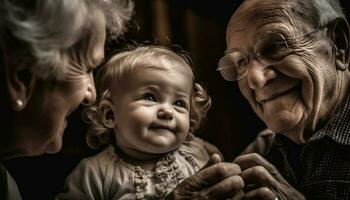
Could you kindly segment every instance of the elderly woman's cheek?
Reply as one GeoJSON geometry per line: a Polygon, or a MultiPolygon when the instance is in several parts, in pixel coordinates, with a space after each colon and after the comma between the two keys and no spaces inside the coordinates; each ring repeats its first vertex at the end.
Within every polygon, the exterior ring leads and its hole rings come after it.
{"type": "MultiPolygon", "coordinates": [[[[84,100],[92,96],[94,97],[96,93],[92,75],[88,74],[89,73],[85,73],[78,76],[70,78],[67,79],[67,83],[63,89],[66,92],[67,98],[71,99],[72,103],[74,102],[79,105],[79,104],[83,103],[84,100]]],[[[88,100],[91,101],[91,98],[88,100]]]]}

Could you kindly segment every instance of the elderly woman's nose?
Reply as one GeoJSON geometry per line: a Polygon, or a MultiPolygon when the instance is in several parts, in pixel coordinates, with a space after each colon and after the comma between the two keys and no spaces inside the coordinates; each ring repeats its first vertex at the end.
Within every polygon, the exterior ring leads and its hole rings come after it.
{"type": "Polygon", "coordinates": [[[93,82],[89,84],[87,90],[86,90],[84,99],[82,103],[82,104],[87,105],[91,105],[95,102],[96,98],[96,91],[94,83],[93,82]]]}
{"type": "Polygon", "coordinates": [[[273,67],[262,63],[257,60],[252,60],[248,69],[247,77],[248,81],[248,84],[251,89],[261,88],[265,86],[269,81],[273,79],[277,76],[277,72],[273,69],[273,67]]]}

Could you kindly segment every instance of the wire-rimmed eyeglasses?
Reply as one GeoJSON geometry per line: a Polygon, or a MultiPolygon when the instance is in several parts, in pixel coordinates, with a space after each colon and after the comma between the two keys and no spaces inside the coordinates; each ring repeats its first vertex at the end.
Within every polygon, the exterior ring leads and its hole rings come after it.
{"type": "Polygon", "coordinates": [[[282,61],[291,51],[290,47],[296,39],[316,32],[322,29],[321,27],[310,32],[305,33],[300,35],[289,38],[285,38],[282,34],[275,32],[267,32],[261,39],[257,41],[252,51],[247,53],[242,51],[241,49],[234,48],[226,51],[224,56],[220,59],[219,64],[218,70],[223,78],[228,81],[237,81],[243,78],[247,75],[248,71],[248,67],[251,60],[255,58],[258,61],[264,64],[271,65],[277,64],[277,63],[282,61]]]}

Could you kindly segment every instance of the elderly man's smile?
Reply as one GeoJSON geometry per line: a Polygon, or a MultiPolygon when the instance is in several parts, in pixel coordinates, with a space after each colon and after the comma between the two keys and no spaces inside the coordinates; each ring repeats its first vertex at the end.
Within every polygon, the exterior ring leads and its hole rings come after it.
{"type": "Polygon", "coordinates": [[[272,102],[275,100],[288,96],[292,95],[296,93],[299,93],[300,89],[300,85],[296,82],[291,84],[285,85],[276,85],[276,86],[265,89],[259,89],[255,91],[255,98],[258,104],[264,104],[271,101],[272,102]]]}
{"type": "Polygon", "coordinates": [[[271,98],[261,101],[260,102],[261,105],[265,108],[269,108],[269,106],[278,106],[273,108],[274,109],[275,109],[279,107],[278,105],[280,105],[282,107],[286,107],[295,106],[296,103],[300,96],[300,91],[299,87],[294,87],[281,93],[276,93],[276,95],[271,96],[271,98]]]}

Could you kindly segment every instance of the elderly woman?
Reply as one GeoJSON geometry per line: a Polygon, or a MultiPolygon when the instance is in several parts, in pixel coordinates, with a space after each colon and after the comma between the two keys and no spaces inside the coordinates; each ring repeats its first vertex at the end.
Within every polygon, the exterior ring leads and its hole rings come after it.
{"type": "MultiPolygon", "coordinates": [[[[125,0],[61,0],[57,1],[39,0],[32,1],[2,0],[0,6],[0,96],[1,100],[0,111],[0,156],[1,160],[22,156],[31,156],[57,152],[61,149],[63,133],[67,124],[66,118],[82,103],[89,104],[94,102],[96,94],[91,71],[104,60],[104,45],[107,27],[111,35],[116,37],[123,32],[126,22],[131,16],[133,8],[132,2],[125,0]]],[[[3,166],[0,164],[0,199],[20,199],[16,184],[3,166]]]]}
{"type": "MultiPolygon", "coordinates": [[[[128,0],[35,0],[28,1],[12,0],[1,0],[0,9],[0,96],[1,100],[0,111],[0,156],[1,160],[22,156],[31,156],[58,152],[62,145],[62,136],[67,123],[66,119],[81,103],[90,104],[95,100],[95,89],[92,74],[93,69],[104,60],[104,45],[107,27],[111,36],[117,36],[123,32],[125,22],[130,18],[134,5],[128,0]]],[[[217,163],[221,159],[217,156],[213,156],[211,163],[197,174],[187,179],[170,194],[168,199],[199,198],[207,198],[211,199],[229,197],[243,188],[243,180],[238,176],[240,169],[236,163],[217,163]]],[[[21,199],[15,183],[4,167],[0,163],[0,200],[21,199]]]]}
{"type": "Polygon", "coordinates": [[[267,127],[277,133],[272,146],[264,158],[256,154],[249,154],[238,157],[233,161],[240,166],[242,171],[241,176],[245,184],[245,199],[350,199],[350,133],[349,58],[349,26],[337,0],[245,0],[232,16],[226,31],[227,51],[225,55],[220,61],[218,69],[227,81],[237,81],[240,90],[258,116],[266,123],[267,127]]]}

